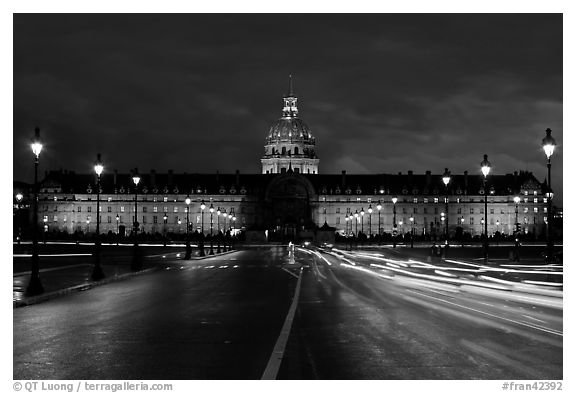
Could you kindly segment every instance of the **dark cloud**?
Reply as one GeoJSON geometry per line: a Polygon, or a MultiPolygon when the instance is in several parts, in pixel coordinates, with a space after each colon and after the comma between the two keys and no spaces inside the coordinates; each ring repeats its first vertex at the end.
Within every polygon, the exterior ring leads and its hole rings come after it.
{"type": "Polygon", "coordinates": [[[483,154],[488,153],[497,173],[531,169],[540,180],[545,178],[545,161],[539,143],[550,126],[560,147],[554,159],[554,177],[558,187],[562,174],[562,14],[397,15],[393,14],[305,15],[47,15],[14,15],[14,178],[29,181],[33,165],[26,164],[27,143],[35,126],[40,126],[47,146],[41,162],[44,169],[68,168],[86,172],[98,151],[106,158],[107,167],[125,171],[132,168],[197,172],[230,171],[257,172],[267,127],[281,114],[281,98],[287,89],[287,75],[293,72],[302,116],[317,138],[321,172],[393,173],[406,170],[439,172],[448,166],[453,172],[476,171],[483,154]]]}

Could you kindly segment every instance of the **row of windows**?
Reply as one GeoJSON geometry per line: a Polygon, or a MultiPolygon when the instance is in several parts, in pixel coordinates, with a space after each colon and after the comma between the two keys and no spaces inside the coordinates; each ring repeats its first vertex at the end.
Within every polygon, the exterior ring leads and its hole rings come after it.
{"type": "MultiPolygon", "coordinates": [[[[404,217],[397,221],[398,225],[402,226],[403,224],[410,225],[418,225],[420,222],[415,217],[413,221],[408,220],[404,217]]],[[[514,222],[509,222],[501,221],[497,219],[492,218],[489,220],[489,224],[498,226],[501,225],[514,225],[514,222]]],[[[481,224],[485,223],[483,217],[479,222],[475,222],[474,217],[469,217],[469,225],[481,224]]],[[[454,224],[459,225],[464,224],[463,218],[459,218],[455,220],[454,224]]],[[[518,222],[522,222],[527,225],[530,221],[528,217],[522,217],[524,218],[518,222]]],[[[341,217],[336,217],[336,224],[341,224],[342,222],[341,217]]],[[[424,216],[423,221],[423,225],[427,226],[429,222],[424,216]]],[[[533,224],[537,224],[537,217],[533,217],[533,224]]],[[[436,220],[430,221],[439,224],[441,223],[436,220]]],[[[377,226],[377,223],[372,223],[372,226],[377,226]]],[[[545,223],[547,221],[546,217],[543,217],[545,223]]],[[[442,220],[442,225],[445,225],[443,221],[442,220]]],[[[449,224],[452,225],[452,223],[449,224]]]]}
{"type": "MultiPolygon", "coordinates": [[[[413,198],[412,203],[416,204],[421,202],[424,203],[445,203],[447,198],[424,198],[421,200],[418,198],[413,198]]],[[[462,203],[485,202],[482,198],[477,200],[470,198],[471,199],[456,198],[455,203],[462,203]]],[[[373,198],[369,197],[366,199],[366,203],[387,203],[391,205],[392,201],[373,200],[373,198]]],[[[505,200],[490,200],[489,203],[511,203],[511,200],[503,199],[505,200]]],[[[541,202],[539,198],[533,198],[533,203],[547,203],[547,198],[541,198],[541,202]]],[[[342,199],[338,199],[331,201],[329,200],[328,202],[351,202],[351,198],[346,198],[346,200],[342,199]]],[[[398,199],[397,203],[409,203],[408,198],[403,198],[403,200],[398,199]]],[[[523,198],[523,203],[530,203],[530,198],[523,198]]],[[[321,197],[319,201],[327,203],[326,197],[321,197]]],[[[363,202],[362,197],[357,197],[355,202],[363,202]]],[[[450,198],[447,199],[450,201],[450,198]]]]}
{"type": "MultiPolygon", "coordinates": [[[[148,207],[143,205],[142,210],[143,214],[148,212],[148,207]]],[[[178,213],[180,208],[176,205],[173,209],[173,213],[178,213]]],[[[162,209],[164,213],[168,213],[169,208],[165,205],[162,209]]],[[[86,212],[92,212],[92,206],[86,206],[86,212]]],[[[107,211],[109,214],[113,212],[112,206],[108,206],[107,211]]],[[[157,213],[158,211],[158,206],[153,206],[152,212],[157,213]]],[[[226,211],[233,214],[234,212],[234,208],[230,208],[226,211]]],[[[77,212],[82,212],[82,207],[77,205],[77,212]]],[[[125,206],[120,206],[120,212],[125,212],[125,206]]],[[[203,209],[199,208],[195,211],[198,213],[201,213],[203,209]]],[[[45,206],[44,211],[48,211],[48,206],[45,206]]],[[[58,211],[57,206],[55,206],[53,211],[58,211]]],[[[244,208],[242,207],[240,212],[244,213],[244,208]]],[[[205,213],[210,213],[209,210],[205,210],[205,213]]],[[[183,212],[186,212],[186,207],[184,207],[183,212]]],[[[100,212],[102,212],[102,207],[100,207],[100,212]]],[[[215,211],[214,214],[218,214],[215,211]]],[[[134,209],[131,210],[134,211],[134,209]]]]}
{"type": "MultiPolygon", "coordinates": [[[[118,215],[118,219],[112,216],[106,216],[106,222],[109,223],[115,222],[116,220],[120,223],[124,223],[124,216],[118,215]]],[[[176,216],[173,221],[176,224],[180,224],[185,220],[185,216],[184,218],[176,216]]],[[[77,222],[82,222],[86,221],[87,225],[88,224],[92,223],[92,216],[88,215],[85,220],[81,220],[77,222]]],[[[159,221],[159,219],[156,215],[152,217],[152,222],[156,225],[159,221]]],[[[147,216],[142,216],[142,223],[147,224],[148,220],[147,216]]],[[[53,215],[53,222],[58,222],[59,220],[57,215],[53,215]]],[[[48,223],[49,217],[45,215],[43,218],[43,222],[48,223]]],[[[66,215],[62,216],[62,222],[67,222],[67,216],[66,215]]],[[[132,216],[130,222],[134,222],[134,216],[132,216]]],[[[219,221],[214,218],[213,223],[217,223],[219,221]]],[[[103,222],[101,216],[100,218],[100,222],[103,222]]],[[[210,222],[208,219],[207,223],[209,226],[210,222]]],[[[223,225],[225,220],[221,220],[223,225]]],[[[168,222],[168,216],[167,218],[166,222],[168,222]]],[[[163,220],[163,216],[160,219],[163,220]]]]}
{"type": "MultiPolygon", "coordinates": [[[[402,207],[401,214],[407,214],[408,210],[406,207],[402,207]]],[[[533,212],[538,213],[540,208],[537,207],[533,207],[533,212]]],[[[413,208],[413,213],[418,214],[420,209],[417,208],[413,208]]],[[[529,208],[524,206],[523,211],[525,213],[529,213],[529,208]]],[[[338,206],[335,213],[340,215],[341,210],[338,206]]],[[[423,214],[428,214],[428,208],[423,208],[423,214]]],[[[462,214],[462,208],[457,208],[457,214],[462,214]]],[[[470,214],[475,214],[475,209],[470,207],[470,214]]],[[[490,214],[495,214],[495,208],[490,208],[490,214]]],[[[348,215],[351,214],[351,208],[347,208],[346,214],[348,215]]],[[[434,214],[438,214],[439,210],[436,206],[434,209],[434,214]]],[[[327,208],[323,208],[322,213],[327,215],[327,208]]],[[[484,208],[480,208],[478,213],[483,214],[484,212],[484,208]]],[[[505,210],[501,209],[499,214],[506,214],[505,210]]],[[[543,212],[547,214],[547,207],[543,207],[543,212]]],[[[515,213],[515,211],[511,211],[510,214],[515,213]]],[[[366,211],[365,214],[369,214],[366,211]]]]}

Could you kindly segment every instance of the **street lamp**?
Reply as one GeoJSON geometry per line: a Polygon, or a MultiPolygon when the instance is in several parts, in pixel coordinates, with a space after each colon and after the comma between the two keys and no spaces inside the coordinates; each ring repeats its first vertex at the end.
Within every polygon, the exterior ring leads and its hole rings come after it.
{"type": "Polygon", "coordinates": [[[119,244],[119,220],[120,218],[118,214],[116,216],[116,221],[117,231],[116,235],[117,239],[117,247],[119,244]]]}
{"type": "Polygon", "coordinates": [[[546,135],[542,142],[542,146],[547,158],[548,180],[548,190],[547,201],[548,205],[547,214],[547,253],[546,260],[550,262],[554,260],[553,228],[552,225],[553,216],[552,209],[552,200],[553,196],[551,182],[551,156],[553,155],[556,144],[555,140],[551,135],[551,130],[549,127],[546,131],[546,135]]]}
{"type": "Polygon", "coordinates": [[[226,209],[223,210],[224,224],[224,228],[223,235],[224,233],[223,247],[223,251],[226,252],[226,234],[227,228],[226,230],[227,224],[227,219],[228,213],[227,215],[226,209]]]}
{"type": "Polygon", "coordinates": [[[134,251],[133,258],[131,266],[131,271],[138,271],[142,269],[142,264],[139,253],[138,242],[138,231],[139,227],[138,218],[137,200],[138,196],[138,185],[140,181],[140,177],[138,173],[138,169],[136,167],[133,173],[132,180],[135,186],[134,188],[135,198],[134,197],[135,205],[135,210],[133,226],[134,230],[134,251]]]}
{"type": "Polygon", "coordinates": [[[361,219],[361,233],[364,234],[363,229],[363,218],[365,213],[362,207],[361,209],[361,213],[360,211],[361,219]]]}
{"type": "Polygon", "coordinates": [[[346,213],[345,218],[345,233],[344,231],[345,237],[345,242],[347,241],[348,233],[348,224],[349,218],[348,220],[348,216],[346,213]]]}
{"type": "Polygon", "coordinates": [[[411,237],[410,235],[411,241],[411,248],[413,248],[414,242],[414,218],[412,215],[409,219],[411,223],[411,237]]]}
{"type": "Polygon", "coordinates": [[[488,160],[488,156],[484,153],[484,158],[481,164],[481,171],[484,176],[484,180],[483,184],[484,188],[484,214],[485,212],[484,221],[484,256],[485,264],[489,263],[488,262],[488,243],[487,220],[487,176],[489,175],[491,168],[491,164],[488,160]]]}
{"type": "Polygon", "coordinates": [[[204,249],[204,219],[203,221],[204,210],[206,207],[203,200],[202,200],[200,205],[201,209],[201,227],[200,246],[200,250],[199,254],[200,256],[204,256],[206,255],[204,249]]]}
{"type": "Polygon", "coordinates": [[[184,259],[188,260],[191,259],[191,248],[189,236],[189,206],[191,202],[191,200],[189,196],[187,196],[185,200],[186,208],[185,207],[186,213],[186,234],[185,251],[185,255],[184,259]]]}
{"type": "Polygon", "coordinates": [[[47,217],[44,217],[43,220],[43,243],[45,246],[46,242],[46,234],[48,229],[48,225],[47,224],[48,220],[47,217]]]}
{"type": "Polygon", "coordinates": [[[393,230],[392,234],[393,240],[393,248],[396,248],[396,237],[397,233],[396,216],[396,209],[397,197],[392,197],[393,207],[393,230]]]}
{"type": "MultiPolygon", "coordinates": [[[[448,210],[449,206],[448,195],[448,186],[451,180],[450,173],[446,167],[443,175],[442,180],[445,186],[445,214],[446,218],[445,223],[445,244],[446,248],[448,247],[449,243],[449,229],[448,210]]],[[[446,249],[445,251],[445,256],[446,254],[446,249]]]]}
{"type": "Polygon", "coordinates": [[[380,239],[381,231],[381,224],[380,217],[382,206],[380,202],[380,200],[377,205],[378,215],[378,234],[380,239]]]}
{"type": "Polygon", "coordinates": [[[34,139],[32,141],[31,148],[35,156],[34,167],[34,188],[33,211],[33,229],[32,233],[33,237],[33,245],[31,263],[31,273],[26,292],[27,295],[38,295],[44,292],[44,290],[40,280],[39,271],[38,235],[38,174],[39,156],[43,146],[40,137],[40,129],[36,126],[34,139]]]}
{"type": "Polygon", "coordinates": [[[513,199],[515,204],[515,225],[514,234],[515,234],[520,231],[519,230],[518,213],[519,202],[520,204],[521,199],[519,196],[515,196],[513,199]]]}
{"type": "Polygon", "coordinates": [[[210,213],[210,250],[209,255],[214,255],[213,246],[213,218],[214,208],[212,204],[211,204],[209,209],[210,213]]]}
{"type": "Polygon", "coordinates": [[[95,262],[94,267],[91,278],[95,281],[102,280],[105,276],[103,270],[102,272],[100,257],[101,248],[100,239],[100,187],[101,175],[104,168],[101,159],[101,155],[102,154],[98,153],[96,162],[94,166],[94,170],[97,176],[97,196],[96,219],[96,230],[95,253],[95,262]]]}
{"type": "Polygon", "coordinates": [[[232,213],[232,221],[231,242],[230,249],[231,251],[234,247],[234,241],[235,225],[236,218],[235,213],[232,213]]]}
{"type": "Polygon", "coordinates": [[[167,245],[167,239],[166,226],[168,218],[166,214],[166,212],[163,217],[163,224],[164,242],[164,247],[168,246],[167,245]]]}
{"type": "Polygon", "coordinates": [[[355,220],[355,225],[356,239],[358,236],[358,230],[357,226],[358,222],[359,212],[356,210],[354,214],[355,220]]]}
{"type": "Polygon", "coordinates": [[[15,196],[16,202],[17,202],[16,207],[16,215],[15,220],[17,224],[17,230],[16,239],[18,244],[21,244],[21,236],[20,215],[19,213],[20,205],[23,199],[23,195],[21,193],[17,193],[15,196]]]}
{"type": "Polygon", "coordinates": [[[372,206],[371,208],[371,203],[368,208],[369,220],[369,237],[371,237],[371,215],[373,211],[372,206]]]}
{"type": "Polygon", "coordinates": [[[353,231],[353,221],[354,217],[352,213],[350,212],[349,214],[350,230],[349,244],[349,249],[352,250],[352,241],[353,241],[352,237],[354,232],[353,231]]]}
{"type": "Polygon", "coordinates": [[[220,234],[219,219],[221,212],[220,208],[218,206],[217,211],[217,233],[218,231],[217,238],[217,249],[216,253],[221,253],[220,242],[220,234]]]}

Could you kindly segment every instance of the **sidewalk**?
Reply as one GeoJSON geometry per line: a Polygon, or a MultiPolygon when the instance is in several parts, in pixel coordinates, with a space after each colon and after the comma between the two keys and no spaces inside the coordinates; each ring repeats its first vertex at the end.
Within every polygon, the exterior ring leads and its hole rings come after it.
{"type": "MultiPolygon", "coordinates": [[[[40,270],[40,277],[44,290],[43,294],[35,296],[26,296],[25,292],[30,278],[30,271],[22,272],[17,272],[13,274],[13,306],[14,308],[38,303],[75,292],[85,290],[112,282],[128,279],[143,274],[159,270],[161,268],[163,261],[144,261],[145,269],[137,272],[131,271],[131,266],[129,262],[124,263],[102,264],[102,268],[106,277],[99,281],[92,281],[91,276],[94,265],[91,263],[86,263],[47,268],[40,270]]],[[[201,260],[231,253],[237,250],[233,250],[218,254],[201,257],[195,252],[190,261],[201,260]]],[[[179,261],[176,259],[171,262],[179,261]]]]}

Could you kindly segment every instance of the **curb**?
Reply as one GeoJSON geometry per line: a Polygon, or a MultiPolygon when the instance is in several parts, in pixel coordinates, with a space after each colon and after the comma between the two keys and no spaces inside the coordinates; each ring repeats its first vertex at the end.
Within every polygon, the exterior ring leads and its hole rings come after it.
{"type": "Polygon", "coordinates": [[[239,251],[240,250],[235,249],[230,251],[222,252],[218,254],[215,253],[214,255],[206,255],[202,257],[194,257],[189,260],[201,260],[215,257],[232,253],[239,251]]]}
{"type": "Polygon", "coordinates": [[[43,294],[16,301],[13,301],[13,308],[22,307],[40,303],[52,299],[64,296],[76,292],[88,290],[99,286],[118,281],[122,281],[133,277],[160,270],[162,269],[158,266],[136,272],[132,272],[114,276],[98,281],[90,282],[43,294]]]}

